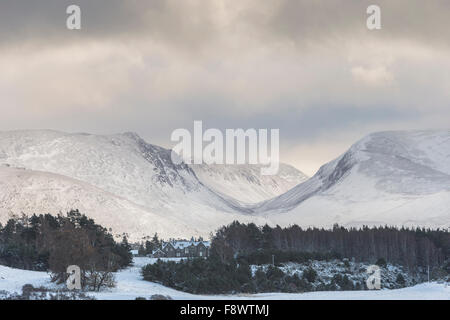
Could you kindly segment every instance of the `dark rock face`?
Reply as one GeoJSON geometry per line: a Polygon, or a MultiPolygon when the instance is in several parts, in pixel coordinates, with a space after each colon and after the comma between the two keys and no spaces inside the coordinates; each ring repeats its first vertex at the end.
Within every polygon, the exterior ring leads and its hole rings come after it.
{"type": "Polygon", "coordinates": [[[155,171],[154,182],[158,182],[163,185],[166,184],[173,188],[176,183],[186,187],[188,191],[195,190],[198,188],[198,184],[189,183],[183,176],[190,175],[195,179],[197,179],[192,169],[186,163],[176,164],[173,163],[171,157],[171,150],[150,144],[146,142],[136,134],[127,133],[126,135],[134,139],[136,142],[144,158],[155,166],[154,171],[155,171]]]}

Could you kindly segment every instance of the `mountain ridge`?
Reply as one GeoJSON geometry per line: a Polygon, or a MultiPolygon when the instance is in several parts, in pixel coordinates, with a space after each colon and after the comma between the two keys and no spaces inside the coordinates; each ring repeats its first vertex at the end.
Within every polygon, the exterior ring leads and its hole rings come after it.
{"type": "MultiPolygon", "coordinates": [[[[101,190],[99,199],[106,199],[112,203],[112,211],[119,212],[119,208],[131,207],[130,211],[135,213],[136,217],[129,215],[123,226],[124,231],[136,233],[138,228],[132,220],[140,220],[141,216],[151,217],[174,222],[165,224],[164,230],[148,227],[147,223],[143,223],[141,234],[149,235],[157,231],[161,234],[170,235],[166,230],[171,230],[172,235],[180,236],[181,230],[188,234],[205,236],[218,227],[217,223],[226,224],[236,219],[246,220],[251,212],[237,200],[214,191],[207,185],[198,179],[193,169],[185,163],[177,164],[172,163],[170,150],[148,143],[133,132],[111,135],[96,135],[84,133],[67,133],[51,130],[21,130],[17,131],[0,132],[0,165],[18,168],[25,168],[29,174],[39,181],[45,181],[44,172],[50,174],[53,180],[60,179],[60,185],[72,190],[76,189],[79,193],[71,193],[71,197],[81,199],[69,199],[59,196],[55,198],[45,191],[45,183],[35,186],[37,192],[43,192],[47,198],[53,199],[54,211],[48,202],[42,207],[38,196],[27,195],[36,200],[35,207],[47,212],[74,209],[68,207],[68,203],[77,204],[83,208],[90,209],[82,205],[82,197],[90,197],[83,187],[96,194],[101,190]],[[127,205],[119,204],[118,197],[128,200],[127,205]],[[91,191],[94,186],[98,191],[91,191]],[[173,229],[170,225],[179,226],[173,229]]],[[[21,202],[20,192],[15,192],[15,198],[7,194],[7,189],[3,188],[0,193],[4,200],[3,218],[7,207],[15,209],[18,213],[22,211],[19,204],[23,204],[26,213],[43,213],[31,210],[31,204],[21,202]]],[[[13,179],[18,185],[25,185],[26,177],[22,173],[23,179],[13,179]]],[[[97,205],[90,202],[92,207],[104,213],[97,205]]],[[[107,225],[119,225],[105,221],[107,225]]],[[[155,220],[155,225],[162,224],[155,220]]]]}
{"type": "Polygon", "coordinates": [[[413,225],[414,223],[437,227],[448,227],[450,223],[450,211],[445,209],[449,205],[450,191],[450,131],[388,131],[369,134],[354,144],[343,154],[334,160],[322,166],[315,175],[305,182],[298,185],[284,194],[257,204],[251,209],[257,214],[280,221],[310,225],[324,225],[329,226],[337,222],[345,225],[380,224],[413,225]],[[412,202],[423,208],[421,213],[411,207],[412,202]],[[411,209],[411,219],[408,219],[405,207],[411,209]],[[323,214],[325,210],[330,212],[327,217],[323,214]]]}
{"type": "Polygon", "coordinates": [[[0,220],[4,220],[12,212],[41,213],[33,209],[57,213],[76,205],[89,212],[108,227],[113,227],[115,231],[132,233],[135,238],[156,232],[167,237],[177,237],[197,235],[206,236],[217,228],[234,220],[284,226],[296,223],[302,226],[328,227],[336,223],[346,226],[376,225],[385,224],[412,226],[449,227],[450,218],[450,131],[389,131],[370,134],[359,140],[340,156],[321,167],[315,175],[296,185],[294,180],[306,178],[286,165],[282,165],[279,176],[264,178],[257,174],[260,168],[245,166],[190,166],[184,163],[177,165],[172,163],[169,150],[146,142],[135,133],[128,133],[104,136],[81,133],[72,134],[49,130],[27,131],[0,132],[0,173],[4,180],[0,189],[0,220]],[[26,174],[16,168],[25,168],[26,174]],[[243,193],[243,197],[234,197],[243,193]]]}

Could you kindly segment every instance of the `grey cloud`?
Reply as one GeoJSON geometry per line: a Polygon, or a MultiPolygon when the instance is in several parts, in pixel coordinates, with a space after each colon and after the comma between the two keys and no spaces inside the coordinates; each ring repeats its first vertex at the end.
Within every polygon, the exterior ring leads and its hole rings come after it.
{"type": "Polygon", "coordinates": [[[15,44],[26,41],[41,44],[55,44],[67,41],[113,39],[124,41],[129,39],[152,40],[189,50],[197,50],[212,43],[219,37],[233,37],[236,33],[248,33],[248,37],[253,37],[262,41],[291,41],[300,46],[331,40],[340,40],[364,36],[385,39],[414,39],[421,42],[446,45],[450,36],[448,17],[450,2],[445,0],[424,1],[420,0],[400,0],[396,1],[384,0],[321,0],[309,1],[285,0],[265,2],[245,0],[235,4],[231,1],[211,0],[185,1],[161,0],[144,1],[134,0],[79,0],[74,2],[82,7],[83,21],[83,29],[79,32],[70,32],[65,27],[66,14],[65,10],[68,5],[73,4],[74,0],[43,0],[39,1],[17,0],[3,0],[0,5],[0,41],[1,45],[15,44]],[[367,6],[374,3],[381,5],[383,28],[380,32],[369,32],[365,26],[367,6]],[[216,22],[220,10],[231,12],[239,5],[239,13],[229,16],[232,21],[227,22],[234,28],[225,28],[216,22]]]}
{"type": "Polygon", "coordinates": [[[212,39],[215,28],[210,1],[205,1],[201,6],[187,5],[188,2],[184,2],[169,0],[153,0],[149,1],[125,0],[43,0],[39,1],[17,0],[3,0],[0,4],[0,46],[29,44],[38,46],[61,45],[72,42],[103,40],[124,41],[142,41],[149,40],[187,49],[193,48],[198,49],[212,39]],[[75,31],[67,30],[66,25],[66,8],[72,4],[80,5],[82,15],[82,29],[75,31]]]}
{"type": "Polygon", "coordinates": [[[330,41],[340,42],[362,37],[384,40],[413,40],[434,45],[449,46],[450,31],[448,17],[450,10],[450,2],[445,0],[433,0],[429,1],[413,0],[398,0],[394,1],[388,0],[330,0],[308,1],[282,0],[276,2],[277,4],[269,14],[262,16],[249,12],[246,16],[253,29],[257,30],[258,34],[272,41],[287,41],[292,42],[301,47],[312,45],[320,45],[330,41]],[[366,27],[367,16],[366,11],[367,7],[373,4],[379,5],[381,9],[382,30],[376,31],[369,31],[366,27]]]}
{"type": "Polygon", "coordinates": [[[170,131],[179,127],[191,128],[193,120],[203,120],[206,127],[227,128],[282,128],[281,136],[287,143],[314,141],[326,148],[329,141],[323,137],[357,130],[359,136],[375,129],[428,128],[447,126],[450,113],[448,106],[450,87],[448,44],[450,37],[448,25],[450,1],[395,0],[310,0],[306,1],[286,0],[271,1],[251,0],[148,0],[1,0],[0,5],[0,100],[2,114],[0,125],[2,129],[39,128],[106,133],[134,130],[152,142],[169,146],[170,131]],[[70,31],[65,28],[66,8],[70,3],[82,6],[82,31],[70,31]],[[383,30],[371,32],[365,26],[367,5],[374,3],[381,5],[383,30]],[[93,46],[84,46],[85,42],[92,42],[93,46]]]}

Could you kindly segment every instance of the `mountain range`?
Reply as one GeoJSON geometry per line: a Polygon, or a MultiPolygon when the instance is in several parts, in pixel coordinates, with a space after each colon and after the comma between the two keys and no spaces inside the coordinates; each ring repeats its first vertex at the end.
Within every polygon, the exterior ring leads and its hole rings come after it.
{"type": "Polygon", "coordinates": [[[305,179],[305,175],[291,167],[283,165],[279,176],[267,178],[259,174],[259,170],[242,166],[238,168],[227,167],[227,172],[220,179],[231,183],[232,187],[224,188],[217,184],[210,187],[204,182],[211,182],[210,174],[214,173],[215,180],[219,178],[218,172],[203,166],[191,167],[185,164],[172,164],[170,150],[149,144],[134,133],[128,133],[104,136],[80,133],[72,134],[47,130],[0,132],[0,221],[5,222],[11,215],[39,213],[60,213],[76,208],[116,232],[125,232],[132,236],[150,235],[156,232],[163,236],[181,237],[189,234],[206,236],[217,227],[237,219],[248,221],[254,220],[246,214],[251,211],[242,207],[242,203],[252,199],[256,202],[282,193],[305,179]],[[233,198],[238,188],[246,196],[238,200],[233,198]]]}
{"type": "Polygon", "coordinates": [[[260,176],[260,167],[255,165],[192,165],[172,163],[169,150],[146,142],[136,134],[97,135],[81,133],[68,133],[46,130],[0,132],[0,222],[4,222],[12,215],[39,213],[61,213],[76,208],[117,234],[126,233],[134,240],[157,232],[163,237],[207,236],[217,228],[234,220],[249,222],[287,225],[296,223],[302,226],[331,226],[336,223],[346,226],[377,225],[387,224],[446,228],[450,226],[450,131],[406,131],[373,133],[360,140],[338,158],[326,164],[311,178],[289,165],[282,163],[276,176],[260,176]]]}

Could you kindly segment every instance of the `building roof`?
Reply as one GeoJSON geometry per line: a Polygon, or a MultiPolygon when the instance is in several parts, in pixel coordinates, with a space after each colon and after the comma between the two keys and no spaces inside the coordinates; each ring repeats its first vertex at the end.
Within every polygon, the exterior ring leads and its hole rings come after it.
{"type": "Polygon", "coordinates": [[[183,249],[192,245],[196,247],[197,246],[200,244],[202,244],[206,247],[210,247],[210,241],[187,241],[181,240],[183,241],[172,241],[164,243],[162,247],[164,249],[169,243],[176,249],[183,249]]]}

